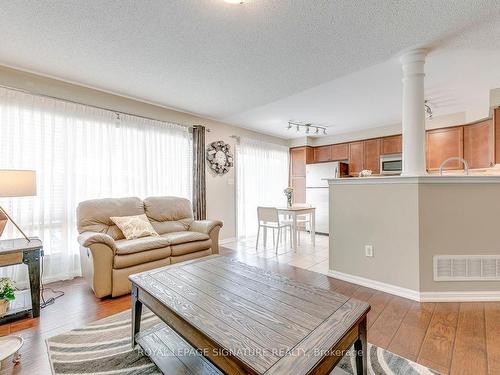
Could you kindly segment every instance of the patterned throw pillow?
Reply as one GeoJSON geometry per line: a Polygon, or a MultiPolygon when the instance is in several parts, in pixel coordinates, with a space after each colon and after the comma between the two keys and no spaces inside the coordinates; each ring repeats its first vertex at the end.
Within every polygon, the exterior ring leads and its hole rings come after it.
{"type": "Polygon", "coordinates": [[[154,229],[145,214],[130,216],[118,217],[109,217],[118,227],[123,233],[126,239],[129,240],[142,237],[151,236],[160,236],[154,229]]]}

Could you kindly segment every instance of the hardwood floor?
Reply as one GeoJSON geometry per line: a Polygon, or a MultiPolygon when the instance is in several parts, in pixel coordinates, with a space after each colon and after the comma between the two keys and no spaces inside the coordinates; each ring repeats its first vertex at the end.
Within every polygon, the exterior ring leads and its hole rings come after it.
{"type": "MultiPolygon", "coordinates": [[[[268,249],[262,257],[260,251],[256,257],[254,244],[250,252],[250,242],[245,246],[240,244],[238,249],[222,249],[221,254],[235,257],[245,262],[278,272],[305,282],[339,292],[367,302],[372,306],[368,318],[368,341],[445,374],[491,375],[500,373],[500,302],[468,303],[420,303],[328,277],[324,274],[291,267],[289,263],[300,265],[300,258],[308,255],[298,250],[296,258],[293,254],[282,254],[281,263],[272,250],[268,249]]],[[[8,361],[0,374],[50,374],[50,368],[46,352],[45,339],[96,320],[130,308],[130,296],[111,299],[97,299],[81,278],[69,281],[55,283],[51,286],[65,291],[66,295],[57,300],[55,304],[42,309],[40,318],[23,320],[0,326],[0,336],[15,333],[22,336],[26,340],[22,350],[22,363],[14,367],[8,361]]],[[[308,268],[320,268],[321,255],[313,254],[313,258],[318,263],[305,262],[308,268]]]]}

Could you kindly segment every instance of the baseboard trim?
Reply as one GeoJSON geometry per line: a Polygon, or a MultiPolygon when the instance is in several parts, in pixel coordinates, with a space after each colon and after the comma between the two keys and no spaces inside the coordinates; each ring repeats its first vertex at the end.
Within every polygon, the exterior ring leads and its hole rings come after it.
{"type": "Polygon", "coordinates": [[[236,237],[230,237],[232,238],[228,238],[220,240],[219,239],[219,244],[221,245],[229,243],[234,242],[236,241],[236,237]]]}
{"type": "Polygon", "coordinates": [[[467,291],[445,292],[421,292],[370,279],[344,273],[338,271],[330,270],[329,272],[329,276],[345,281],[405,298],[420,302],[479,302],[500,301],[500,291],[467,291]]]}
{"type": "Polygon", "coordinates": [[[417,291],[374,280],[358,276],[348,274],[344,273],[338,271],[330,270],[329,275],[335,278],[352,283],[374,289],[405,298],[417,301],[420,301],[420,293],[417,291]]]}
{"type": "Polygon", "coordinates": [[[500,301],[500,291],[474,291],[470,292],[464,291],[457,292],[420,292],[420,301],[423,302],[479,302],[500,301]]]}

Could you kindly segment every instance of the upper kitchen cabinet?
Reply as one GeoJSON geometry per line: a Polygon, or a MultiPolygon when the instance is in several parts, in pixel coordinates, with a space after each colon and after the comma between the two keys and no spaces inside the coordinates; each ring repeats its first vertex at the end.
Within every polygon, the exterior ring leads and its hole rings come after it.
{"type": "Polygon", "coordinates": [[[314,161],[317,162],[322,162],[331,161],[331,148],[332,148],[330,145],[326,146],[314,147],[314,161]]]}
{"type": "MultiPolygon", "coordinates": [[[[463,139],[464,131],[462,126],[458,127],[452,127],[427,131],[426,136],[426,140],[427,148],[426,152],[427,160],[427,170],[438,170],[442,162],[451,157],[463,157],[464,155],[463,139]]],[[[460,161],[452,160],[445,165],[445,169],[462,169],[463,165],[460,161]]]]}
{"type": "Polygon", "coordinates": [[[402,153],[402,136],[400,135],[394,135],[396,136],[385,137],[381,139],[381,155],[385,155],[396,154],[402,153]]]}
{"type": "Polygon", "coordinates": [[[293,199],[294,203],[305,203],[306,169],[306,163],[308,159],[308,154],[311,159],[311,153],[312,149],[309,147],[300,147],[296,148],[290,148],[290,185],[294,188],[293,199]]]}
{"type": "Polygon", "coordinates": [[[346,160],[349,158],[349,145],[348,143],[344,143],[342,144],[335,144],[331,146],[331,160],[335,161],[346,160]]]}
{"type": "Polygon", "coordinates": [[[315,157],[314,152],[314,148],[309,146],[307,146],[305,147],[306,151],[306,164],[310,164],[315,162],[314,157],[315,157]]]}
{"type": "Polygon", "coordinates": [[[469,168],[488,168],[494,166],[495,162],[494,160],[495,156],[494,125],[493,120],[489,119],[475,124],[464,126],[464,159],[468,162],[469,168]]]}
{"type": "Polygon", "coordinates": [[[380,174],[380,155],[381,143],[380,139],[370,139],[372,140],[367,140],[363,142],[363,164],[362,169],[366,169],[371,170],[374,175],[380,174]]]}
{"type": "Polygon", "coordinates": [[[354,142],[349,144],[349,174],[352,176],[357,176],[362,169],[363,171],[364,153],[364,144],[363,140],[358,142],[354,142]]]}
{"type": "Polygon", "coordinates": [[[294,148],[290,149],[290,169],[292,177],[297,176],[306,176],[306,147],[300,147],[298,148],[294,148]]]}

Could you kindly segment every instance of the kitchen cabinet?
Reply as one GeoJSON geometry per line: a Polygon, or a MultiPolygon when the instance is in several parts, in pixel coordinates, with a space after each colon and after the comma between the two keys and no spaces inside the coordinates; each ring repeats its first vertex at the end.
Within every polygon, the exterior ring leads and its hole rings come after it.
{"type": "Polygon", "coordinates": [[[294,189],[293,194],[293,203],[306,203],[306,177],[304,176],[301,176],[297,177],[292,177],[291,180],[291,185],[294,189]]]}
{"type": "Polygon", "coordinates": [[[331,152],[330,150],[331,156],[331,160],[335,161],[346,160],[349,158],[349,145],[348,143],[344,143],[342,144],[335,144],[330,146],[331,148],[331,152]]]}
{"type": "Polygon", "coordinates": [[[381,155],[385,155],[396,154],[402,153],[402,135],[394,135],[396,136],[385,137],[381,139],[381,155]]]}
{"type": "Polygon", "coordinates": [[[359,172],[363,169],[364,155],[364,144],[363,140],[358,142],[354,142],[349,144],[349,174],[352,176],[358,176],[359,172]]]}
{"type": "Polygon", "coordinates": [[[305,147],[306,151],[306,164],[310,164],[315,162],[314,157],[314,148],[309,146],[307,146],[305,147]]]}
{"type": "Polygon", "coordinates": [[[475,124],[464,126],[464,159],[468,162],[469,168],[488,168],[494,165],[495,148],[494,139],[494,125],[492,120],[486,120],[475,124]]]}
{"type": "Polygon", "coordinates": [[[301,147],[297,148],[290,149],[290,160],[291,172],[291,176],[306,176],[306,147],[301,147]]]}
{"type": "Polygon", "coordinates": [[[372,140],[367,140],[363,142],[363,164],[362,169],[371,170],[374,175],[380,174],[380,148],[381,143],[380,139],[370,139],[372,140]]]}
{"type": "Polygon", "coordinates": [[[311,153],[310,147],[300,147],[296,148],[290,148],[290,186],[294,188],[293,197],[293,201],[296,203],[305,203],[306,169],[306,165],[308,154],[308,152],[311,153]]]}
{"type": "Polygon", "coordinates": [[[315,162],[322,162],[331,161],[331,146],[330,145],[326,146],[314,147],[314,158],[315,162]]]}
{"type": "MultiPolygon", "coordinates": [[[[452,127],[427,131],[426,136],[426,148],[427,170],[437,170],[443,161],[450,157],[464,157],[463,142],[464,126],[460,126],[458,127],[452,127]]],[[[453,160],[446,164],[445,169],[463,169],[463,165],[461,162],[453,160]]]]}

